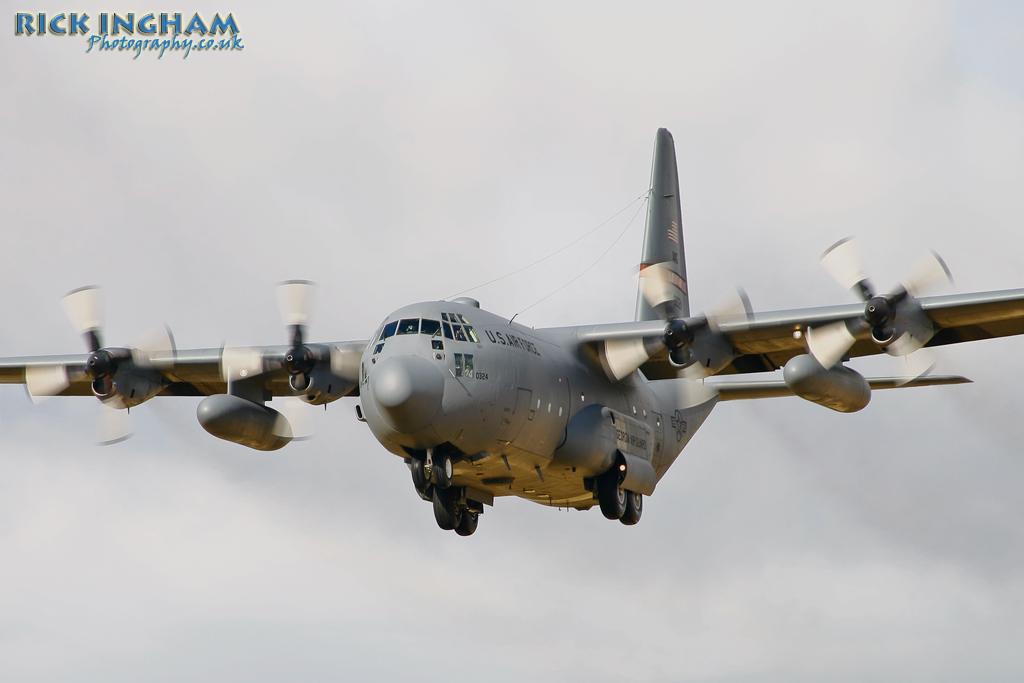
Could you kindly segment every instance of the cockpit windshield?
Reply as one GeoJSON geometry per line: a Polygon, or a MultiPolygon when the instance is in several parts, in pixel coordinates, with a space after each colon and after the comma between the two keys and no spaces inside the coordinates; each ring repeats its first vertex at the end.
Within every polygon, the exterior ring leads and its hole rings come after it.
{"type": "Polygon", "coordinates": [[[422,319],[420,329],[420,333],[435,336],[439,336],[441,327],[440,322],[436,321],[437,320],[422,319]]]}
{"type": "Polygon", "coordinates": [[[385,325],[379,339],[381,341],[385,340],[389,337],[395,334],[398,323],[396,320],[385,325]]]}
{"type": "Polygon", "coordinates": [[[403,319],[398,323],[397,335],[417,334],[419,330],[419,319],[403,319]]]}

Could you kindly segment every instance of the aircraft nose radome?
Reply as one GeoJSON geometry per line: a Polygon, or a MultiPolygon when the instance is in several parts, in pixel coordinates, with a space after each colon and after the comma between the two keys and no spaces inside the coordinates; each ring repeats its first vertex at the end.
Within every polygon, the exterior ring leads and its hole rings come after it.
{"type": "Polygon", "coordinates": [[[383,418],[392,428],[401,433],[414,433],[427,427],[440,408],[444,390],[444,378],[440,371],[427,360],[414,356],[397,356],[384,360],[376,369],[371,378],[371,387],[373,398],[383,418]]]}

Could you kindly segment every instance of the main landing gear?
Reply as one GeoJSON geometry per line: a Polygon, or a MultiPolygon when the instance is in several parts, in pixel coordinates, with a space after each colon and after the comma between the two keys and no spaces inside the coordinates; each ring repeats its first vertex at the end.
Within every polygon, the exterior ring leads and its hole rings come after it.
{"type": "Polygon", "coordinates": [[[470,536],[476,531],[480,515],[483,511],[482,504],[465,498],[465,487],[452,486],[454,454],[444,449],[438,448],[414,453],[405,460],[410,469],[415,489],[421,498],[432,502],[435,519],[439,527],[444,530],[454,530],[459,536],[470,536]]]}
{"type": "Polygon", "coordinates": [[[621,485],[621,473],[616,467],[597,478],[598,499],[601,510],[605,517],[612,520],[618,520],[626,525],[633,525],[640,521],[642,513],[642,494],[624,489],[621,485]]]}

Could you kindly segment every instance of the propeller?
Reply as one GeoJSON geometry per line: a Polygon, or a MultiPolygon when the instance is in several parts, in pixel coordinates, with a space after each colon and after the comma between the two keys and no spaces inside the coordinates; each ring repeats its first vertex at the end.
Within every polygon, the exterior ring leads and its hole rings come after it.
{"type": "Polygon", "coordinates": [[[281,317],[289,332],[290,338],[290,347],[284,357],[283,365],[290,378],[290,386],[297,392],[305,391],[310,385],[310,374],[316,362],[316,358],[309,348],[304,345],[305,329],[316,301],[317,287],[315,283],[304,280],[283,281],[278,287],[278,300],[281,317]]]}
{"type": "Polygon", "coordinates": [[[821,258],[822,266],[844,287],[851,290],[865,302],[864,312],[856,321],[843,321],[807,330],[806,337],[809,351],[825,369],[833,366],[845,356],[856,340],[856,336],[861,330],[868,329],[874,342],[890,355],[905,356],[921,348],[934,334],[935,328],[917,301],[917,297],[930,288],[944,280],[952,284],[952,277],[946,264],[936,252],[928,251],[918,260],[905,278],[890,293],[878,294],[869,281],[861,259],[858,243],[854,238],[848,237],[838,242],[827,250],[821,258]]]}
{"type": "Polygon", "coordinates": [[[148,369],[174,362],[175,344],[169,328],[164,326],[151,331],[130,348],[116,348],[104,347],[102,341],[102,297],[98,286],[89,286],[74,290],[63,298],[62,303],[71,324],[84,339],[89,353],[82,365],[67,365],[59,363],[43,364],[27,367],[25,371],[26,386],[33,401],[37,402],[66,390],[71,383],[88,377],[92,382],[93,393],[100,400],[97,416],[97,441],[101,444],[110,444],[124,440],[132,434],[127,408],[146,400],[160,390],[161,384],[148,369]],[[130,381],[126,376],[124,380],[131,389],[131,401],[127,402],[119,391],[117,373],[121,367],[136,371],[130,381]]]}
{"type": "Polygon", "coordinates": [[[743,288],[737,286],[729,294],[718,301],[706,312],[693,319],[668,319],[663,341],[668,350],[671,361],[677,366],[685,366],[690,363],[692,354],[690,350],[702,328],[707,328],[714,333],[719,332],[723,322],[740,320],[749,321],[753,314],[750,300],[743,288]]]}

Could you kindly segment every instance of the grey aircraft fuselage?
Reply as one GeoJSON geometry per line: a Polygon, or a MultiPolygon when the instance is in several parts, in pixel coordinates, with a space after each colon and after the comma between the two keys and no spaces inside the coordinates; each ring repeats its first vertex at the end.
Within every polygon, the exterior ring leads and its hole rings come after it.
{"type": "Polygon", "coordinates": [[[588,508],[597,503],[593,492],[586,488],[584,479],[597,476],[612,465],[613,446],[605,462],[584,461],[560,454],[570,421],[589,406],[615,411],[619,447],[651,462],[660,480],[718,400],[713,393],[701,394],[696,383],[688,379],[648,382],[637,372],[620,382],[609,381],[596,354],[577,340],[577,328],[532,329],[462,302],[425,302],[404,307],[391,314],[379,328],[360,360],[360,402],[362,414],[375,437],[391,452],[403,457],[449,443],[467,456],[455,463],[453,483],[491,496],[514,495],[550,506],[588,508]],[[412,396],[427,397],[411,408],[412,396]],[[394,323],[391,334],[382,340],[384,330],[394,323]]]}

